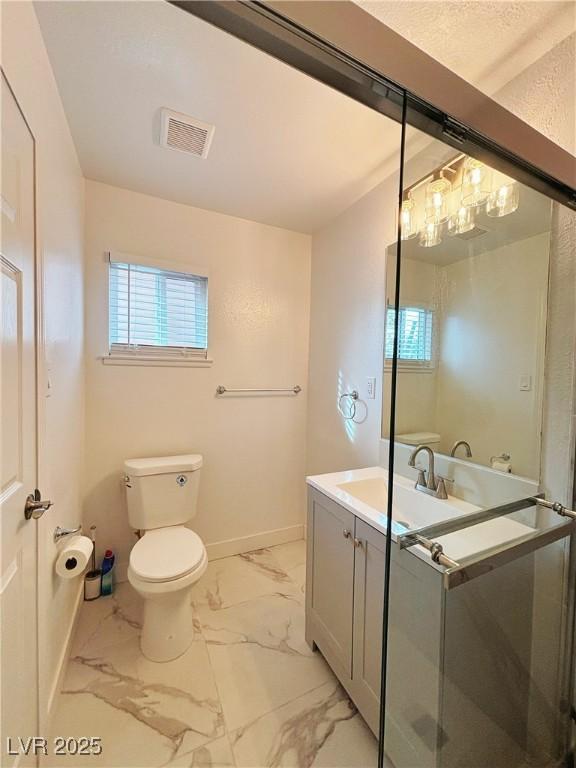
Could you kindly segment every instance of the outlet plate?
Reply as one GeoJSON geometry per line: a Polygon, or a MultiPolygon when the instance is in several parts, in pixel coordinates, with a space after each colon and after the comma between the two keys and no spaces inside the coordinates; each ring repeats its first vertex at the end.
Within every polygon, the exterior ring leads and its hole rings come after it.
{"type": "Polygon", "coordinates": [[[376,393],[376,377],[367,377],[367,399],[375,399],[376,393]]]}
{"type": "Polygon", "coordinates": [[[525,374],[519,376],[519,391],[531,391],[532,387],[532,379],[531,375],[525,374]]]}

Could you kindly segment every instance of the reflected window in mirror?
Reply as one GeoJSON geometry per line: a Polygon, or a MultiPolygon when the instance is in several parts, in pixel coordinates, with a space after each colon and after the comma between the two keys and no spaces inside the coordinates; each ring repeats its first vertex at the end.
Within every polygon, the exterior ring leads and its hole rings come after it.
{"type": "MultiPolygon", "coordinates": [[[[401,365],[422,367],[433,367],[433,333],[434,319],[432,309],[424,307],[410,306],[401,306],[399,311],[398,332],[398,360],[401,365]]],[[[395,307],[388,306],[386,315],[385,354],[385,363],[391,363],[394,351],[394,329],[396,313],[395,307]]]]}

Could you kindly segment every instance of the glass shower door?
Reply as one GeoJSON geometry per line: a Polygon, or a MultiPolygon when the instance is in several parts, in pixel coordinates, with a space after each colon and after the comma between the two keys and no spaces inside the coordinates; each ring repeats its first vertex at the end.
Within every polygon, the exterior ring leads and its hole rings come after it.
{"type": "Polygon", "coordinates": [[[382,437],[393,458],[392,506],[390,513],[388,596],[384,648],[385,688],[381,761],[395,768],[503,768],[564,765],[570,741],[570,676],[573,575],[569,554],[575,528],[571,508],[568,450],[570,433],[558,434],[556,424],[570,424],[570,405],[560,380],[570,381],[571,361],[561,354],[561,335],[573,332],[573,305],[560,277],[574,247],[574,214],[496,168],[407,126],[398,240],[388,246],[382,437]],[[551,508],[546,499],[565,503],[551,508]]]}

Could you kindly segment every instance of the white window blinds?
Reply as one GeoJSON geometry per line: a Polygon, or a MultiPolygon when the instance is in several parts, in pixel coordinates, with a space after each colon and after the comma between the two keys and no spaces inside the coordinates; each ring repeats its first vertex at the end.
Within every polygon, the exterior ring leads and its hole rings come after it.
{"type": "Polygon", "coordinates": [[[206,357],[207,345],[207,278],[186,273],[111,260],[109,270],[109,341],[110,353],[140,352],[147,355],[186,355],[206,357]]]}
{"type": "MultiPolygon", "coordinates": [[[[398,359],[402,361],[428,364],[432,364],[432,344],[433,314],[431,310],[414,307],[401,307],[399,311],[398,336],[398,359]]],[[[396,311],[394,307],[388,307],[386,317],[385,359],[392,359],[394,348],[394,326],[396,311]]]]}

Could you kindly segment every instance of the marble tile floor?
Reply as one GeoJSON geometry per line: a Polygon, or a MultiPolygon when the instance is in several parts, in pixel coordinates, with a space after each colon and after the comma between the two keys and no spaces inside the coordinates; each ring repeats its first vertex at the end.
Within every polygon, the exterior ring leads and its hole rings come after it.
{"type": "Polygon", "coordinates": [[[207,572],[193,590],[194,638],[189,650],[180,658],[164,664],[149,662],[140,653],[141,601],[128,583],[121,583],[113,596],[83,604],[52,726],[52,735],[102,737],[102,755],[50,758],[50,766],[122,768],[149,768],[160,766],[263,768],[370,768],[377,763],[377,742],[319,653],[310,651],[304,640],[305,544],[300,541],[210,562],[207,572]]]}

